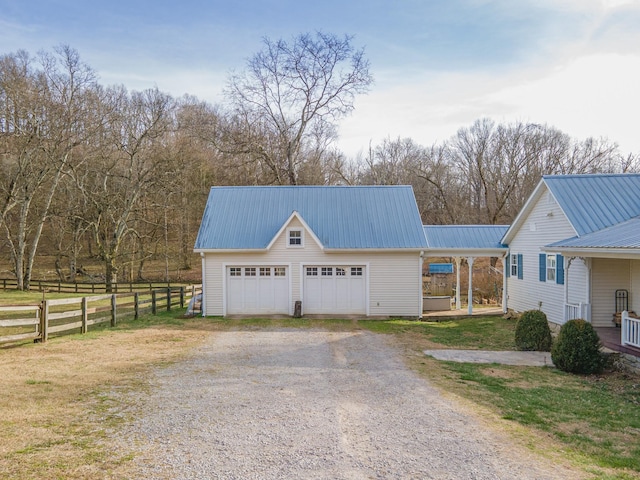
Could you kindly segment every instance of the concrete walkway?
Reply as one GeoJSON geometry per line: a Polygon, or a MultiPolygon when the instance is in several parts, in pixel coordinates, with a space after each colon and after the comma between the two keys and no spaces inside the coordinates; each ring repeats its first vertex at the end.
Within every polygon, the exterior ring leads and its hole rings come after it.
{"type": "Polygon", "coordinates": [[[439,360],[467,363],[494,363],[510,365],[527,366],[554,366],[549,352],[527,351],[493,351],[471,350],[459,350],[439,349],[437,350],[424,350],[425,354],[439,360]]]}

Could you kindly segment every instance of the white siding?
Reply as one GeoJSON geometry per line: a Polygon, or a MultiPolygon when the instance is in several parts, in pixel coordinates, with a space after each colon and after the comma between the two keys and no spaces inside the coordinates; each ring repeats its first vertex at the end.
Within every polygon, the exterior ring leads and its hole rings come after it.
{"type": "MultiPolygon", "coordinates": [[[[541,308],[547,316],[549,321],[559,324],[563,323],[564,313],[564,285],[559,285],[554,282],[540,282],[539,277],[539,254],[543,252],[541,248],[545,245],[574,236],[575,232],[564,214],[549,192],[545,191],[533,207],[530,214],[509,244],[510,254],[523,254],[523,280],[509,276],[508,281],[508,295],[507,304],[509,308],[519,312],[527,310],[541,308]]],[[[569,273],[569,280],[578,283],[575,288],[570,288],[570,293],[574,299],[578,299],[580,289],[586,290],[586,280],[577,278],[587,270],[582,266],[569,273]]],[[[570,268],[578,267],[580,262],[574,261],[570,268]]]]}
{"type": "Polygon", "coordinates": [[[630,309],[636,312],[636,313],[640,312],[640,260],[632,260],[630,266],[631,283],[629,291],[630,295],[630,309]]]}
{"type": "Polygon", "coordinates": [[[613,326],[612,317],[615,312],[615,291],[619,289],[630,290],[630,260],[622,259],[593,258],[592,275],[593,280],[592,291],[592,322],[595,327],[609,327],[613,326]]]}
{"type": "MultiPolygon", "coordinates": [[[[565,271],[565,282],[568,288],[568,303],[574,304],[585,303],[589,303],[589,299],[590,295],[588,291],[588,284],[587,279],[589,272],[584,259],[580,258],[573,258],[568,271],[565,271]]],[[[569,260],[565,259],[565,265],[569,260]]]]}
{"type": "MultiPolygon", "coordinates": [[[[302,265],[365,265],[368,278],[368,314],[372,316],[400,316],[417,317],[420,313],[420,289],[421,275],[419,254],[415,252],[368,253],[364,251],[353,253],[325,253],[315,242],[309,232],[305,231],[304,248],[287,248],[286,228],[282,235],[274,243],[269,251],[264,253],[205,253],[205,314],[212,316],[223,315],[225,265],[244,264],[264,265],[275,264],[288,266],[291,282],[291,313],[296,300],[302,300],[302,265]]],[[[287,227],[304,227],[295,217],[287,227]]]]}

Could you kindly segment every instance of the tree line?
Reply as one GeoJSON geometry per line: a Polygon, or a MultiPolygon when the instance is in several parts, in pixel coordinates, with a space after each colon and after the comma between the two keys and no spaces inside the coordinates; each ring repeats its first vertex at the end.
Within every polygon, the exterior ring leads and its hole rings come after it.
{"type": "Polygon", "coordinates": [[[55,272],[60,279],[73,279],[82,272],[82,258],[99,259],[106,283],[143,279],[148,263],[162,264],[168,280],[171,265],[186,269],[193,267],[192,249],[209,188],[214,185],[319,185],[412,184],[423,221],[432,224],[509,224],[543,174],[639,171],[639,155],[623,155],[614,144],[602,139],[575,140],[553,127],[520,122],[501,124],[481,118],[445,142],[425,147],[408,138],[387,139],[354,158],[347,158],[336,146],[338,121],[353,110],[355,98],[371,89],[373,78],[363,50],[354,48],[351,37],[320,33],[300,35],[288,41],[264,39],[263,49],[248,60],[245,70],[229,75],[223,102],[216,106],[188,95],[178,99],[156,89],[130,91],[123,86],[103,86],[94,71],[69,45],[35,55],[20,51],[0,56],[0,258],[9,265],[21,288],[28,288],[41,250],[55,257],[55,272]]]}

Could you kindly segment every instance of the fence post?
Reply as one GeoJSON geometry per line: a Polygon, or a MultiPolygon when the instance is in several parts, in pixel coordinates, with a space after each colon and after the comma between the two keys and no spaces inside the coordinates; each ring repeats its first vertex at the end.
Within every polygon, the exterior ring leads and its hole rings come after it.
{"type": "Polygon", "coordinates": [[[154,290],[153,289],[151,293],[152,297],[152,314],[155,315],[156,315],[157,311],[156,298],[156,291],[154,290]]]}
{"type": "Polygon", "coordinates": [[[167,311],[170,311],[171,309],[171,287],[167,287],[167,311]]]}
{"type": "Polygon", "coordinates": [[[186,287],[182,286],[180,288],[180,308],[184,308],[185,298],[185,288],[186,287]]]}
{"type": "Polygon", "coordinates": [[[88,318],[87,297],[83,297],[81,306],[82,312],[82,320],[81,333],[83,334],[87,333],[87,322],[88,318]]]}
{"type": "Polygon", "coordinates": [[[115,327],[117,319],[116,314],[116,294],[111,295],[111,327],[115,327]]]}
{"type": "Polygon", "coordinates": [[[134,294],[134,318],[136,321],[139,317],[139,294],[140,293],[136,292],[134,294]]]}
{"type": "Polygon", "coordinates": [[[44,299],[42,302],[41,317],[40,324],[41,342],[46,342],[48,338],[48,323],[49,301],[44,299]]]}

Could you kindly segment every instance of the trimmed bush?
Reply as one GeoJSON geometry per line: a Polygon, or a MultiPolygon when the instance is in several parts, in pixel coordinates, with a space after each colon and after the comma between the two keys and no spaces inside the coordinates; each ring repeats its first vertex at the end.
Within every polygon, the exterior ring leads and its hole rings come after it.
{"type": "Polygon", "coordinates": [[[561,327],[560,331],[551,351],[551,358],[556,367],[566,372],[583,374],[600,373],[603,369],[606,363],[606,358],[600,351],[601,343],[596,331],[590,323],[582,319],[575,319],[567,322],[561,327]]]}
{"type": "Polygon", "coordinates": [[[524,351],[550,351],[552,344],[552,340],[551,331],[545,313],[540,310],[530,310],[522,313],[516,324],[515,335],[515,344],[518,349],[524,351]]]}

